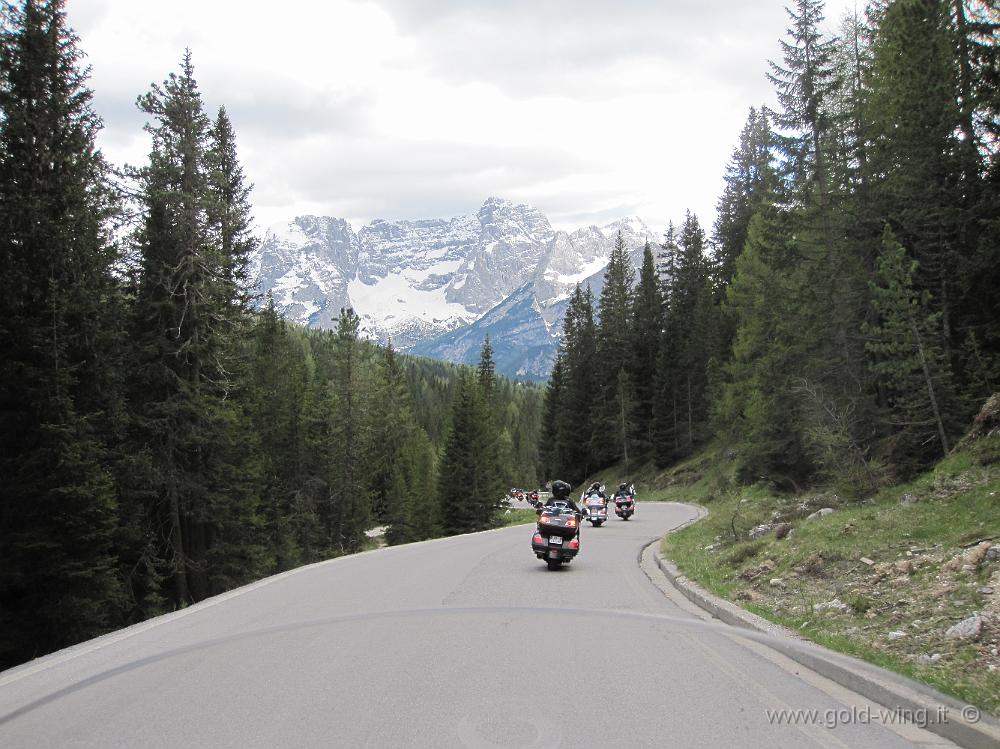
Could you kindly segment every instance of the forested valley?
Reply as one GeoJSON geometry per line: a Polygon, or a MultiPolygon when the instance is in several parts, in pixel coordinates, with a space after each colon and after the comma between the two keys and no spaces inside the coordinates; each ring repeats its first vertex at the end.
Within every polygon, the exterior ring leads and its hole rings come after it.
{"type": "Polygon", "coordinates": [[[234,128],[223,106],[211,117],[197,87],[191,53],[184,53],[179,70],[138,98],[151,144],[147,164],[119,169],[105,161],[94,143],[102,123],[92,108],[83,54],[60,1],[4,4],[0,43],[0,319],[0,604],[0,669],[269,575],[366,548],[366,530],[384,524],[389,544],[490,528],[509,484],[534,485],[543,389],[496,377],[487,340],[477,370],[408,357],[364,340],[356,314],[344,308],[335,331],[307,330],[284,322],[252,286],[247,264],[256,242],[251,231],[250,187],[238,158],[234,128]]]}
{"type": "Polygon", "coordinates": [[[668,467],[712,442],[739,465],[737,480],[792,491],[819,483],[857,500],[919,472],[947,454],[1000,383],[1000,72],[997,41],[1000,13],[995,0],[879,0],[842,20],[837,35],[824,34],[823,1],[797,0],[788,7],[789,28],[769,72],[780,107],[751,109],[730,161],[710,235],[691,212],[669,229],[661,246],[647,246],[638,278],[620,241],[611,258],[599,298],[578,288],[565,319],[564,336],[546,396],[545,421],[552,431],[541,446],[544,472],[576,482],[600,469],[619,464],[627,475],[647,466],[668,467]]]}

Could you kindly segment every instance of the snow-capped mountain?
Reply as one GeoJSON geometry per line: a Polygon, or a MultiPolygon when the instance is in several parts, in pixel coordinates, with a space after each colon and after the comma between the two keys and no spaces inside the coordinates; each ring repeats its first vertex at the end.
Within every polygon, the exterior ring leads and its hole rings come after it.
{"type": "Polygon", "coordinates": [[[597,294],[617,231],[621,230],[627,246],[640,258],[644,242],[657,240],[639,219],[627,219],[602,227],[591,226],[571,233],[553,230],[546,217],[533,207],[490,197],[475,215],[415,221],[374,221],[357,232],[343,219],[307,216],[269,228],[252,265],[263,291],[271,290],[277,307],[287,318],[316,328],[334,327],[341,308],[350,305],[361,318],[366,334],[383,342],[391,338],[396,348],[454,361],[475,362],[485,334],[490,334],[500,373],[538,378],[547,377],[557,345],[566,303],[576,283],[589,283],[597,294]]]}
{"type": "Polygon", "coordinates": [[[562,324],[570,296],[577,285],[590,288],[597,298],[603,287],[605,269],[618,231],[622,233],[631,261],[637,272],[641,266],[644,246],[647,240],[655,245],[656,239],[644,223],[634,217],[600,227],[588,227],[572,233],[557,232],[547,254],[529,281],[473,323],[414,345],[411,353],[473,365],[478,359],[483,340],[489,334],[498,371],[509,376],[545,380],[551,371],[562,330],[562,324]]]}

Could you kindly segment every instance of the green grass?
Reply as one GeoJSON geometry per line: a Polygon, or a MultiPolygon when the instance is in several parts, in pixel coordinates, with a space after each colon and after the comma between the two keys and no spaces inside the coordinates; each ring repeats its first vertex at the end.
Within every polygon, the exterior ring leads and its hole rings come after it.
{"type": "Polygon", "coordinates": [[[649,491],[647,497],[704,504],[710,517],[664,539],[662,550],[689,577],[717,595],[731,599],[830,648],[859,657],[924,682],[993,713],[1000,713],[1000,657],[996,653],[1000,628],[1000,587],[992,597],[977,593],[979,587],[1000,582],[1000,562],[985,562],[973,571],[943,569],[943,565],[977,541],[1000,538],[1000,463],[993,460],[1000,437],[994,437],[942,461],[935,469],[908,484],[888,489],[866,503],[840,501],[832,492],[817,491],[796,496],[779,493],[764,485],[731,489],[731,468],[716,450],[708,450],[656,478],[662,485],[649,491]],[[974,612],[992,611],[994,620],[975,643],[945,639],[943,630],[974,612]],[[775,521],[790,522],[795,530],[789,538],[780,541],[770,534],[756,541],[748,540],[751,527],[775,521]],[[848,604],[851,611],[816,613],[811,605],[836,598],[848,604]],[[805,516],[826,505],[835,509],[835,513],[809,521],[805,516]],[[942,658],[932,666],[918,661],[918,657],[940,652],[942,658]],[[916,566],[911,575],[900,571],[894,565],[908,560],[916,566]],[[887,640],[888,631],[905,631],[902,639],[887,640]],[[772,578],[780,578],[784,588],[769,585],[772,578]],[[917,502],[901,504],[904,494],[917,502]]]}
{"type": "Polygon", "coordinates": [[[502,512],[497,516],[498,527],[504,527],[537,522],[537,515],[534,509],[521,509],[511,509],[509,514],[502,512]]]}

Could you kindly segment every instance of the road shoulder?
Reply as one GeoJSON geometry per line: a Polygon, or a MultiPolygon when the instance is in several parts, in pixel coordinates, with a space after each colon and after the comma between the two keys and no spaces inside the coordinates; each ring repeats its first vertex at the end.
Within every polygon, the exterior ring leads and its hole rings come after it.
{"type": "MultiPolygon", "coordinates": [[[[639,562],[646,573],[662,592],[676,602],[681,597],[709,616],[731,626],[767,636],[755,642],[764,642],[774,651],[840,686],[860,695],[900,715],[945,716],[941,721],[926,721],[926,730],[964,747],[990,749],[1000,746],[1000,724],[976,709],[926,686],[854,658],[837,653],[810,642],[796,633],[712,594],[682,574],[672,562],[660,556],[658,540],[643,549],[639,562]],[[651,577],[658,572],[669,589],[665,588],[651,577]]],[[[673,533],[704,518],[708,513],[704,507],[693,505],[699,513],[696,518],[669,531],[673,533]]]]}

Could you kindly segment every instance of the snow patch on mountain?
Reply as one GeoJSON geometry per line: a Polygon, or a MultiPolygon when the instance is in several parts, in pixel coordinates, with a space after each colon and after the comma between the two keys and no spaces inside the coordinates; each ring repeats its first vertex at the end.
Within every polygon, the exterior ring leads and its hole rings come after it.
{"type": "Polygon", "coordinates": [[[538,378],[546,378],[558,343],[567,300],[577,284],[591,285],[597,295],[618,230],[634,258],[640,258],[643,243],[657,240],[641,220],[631,217],[600,227],[592,225],[573,232],[554,231],[547,218],[535,208],[491,196],[474,215],[411,221],[374,221],[356,232],[344,219],[304,216],[269,228],[250,266],[263,290],[270,291],[280,312],[291,320],[317,328],[334,328],[341,309],[350,306],[360,315],[364,333],[384,343],[391,338],[396,347],[454,361],[472,361],[489,332],[500,372],[538,378]]]}
{"type": "Polygon", "coordinates": [[[355,277],[348,285],[348,296],[354,310],[364,322],[372,325],[372,332],[377,335],[378,331],[396,331],[415,320],[431,326],[452,327],[475,320],[477,316],[462,305],[446,301],[446,288],[421,289],[413,278],[401,273],[380,278],[373,284],[367,284],[355,277]]]}

